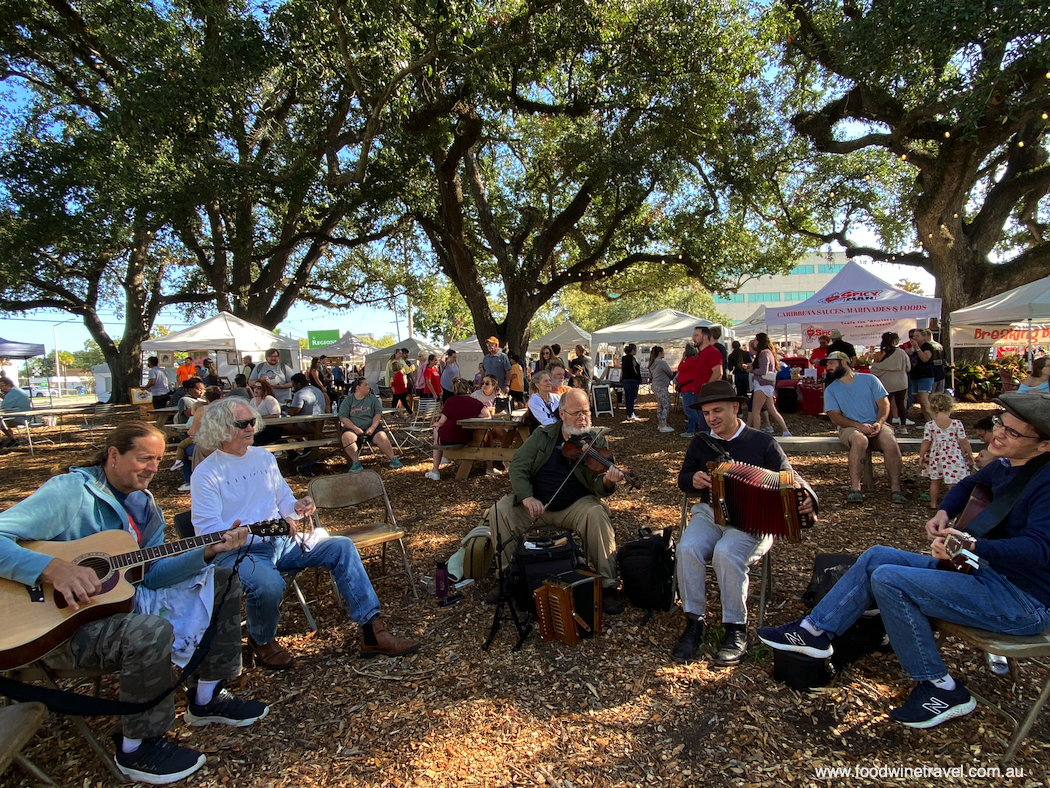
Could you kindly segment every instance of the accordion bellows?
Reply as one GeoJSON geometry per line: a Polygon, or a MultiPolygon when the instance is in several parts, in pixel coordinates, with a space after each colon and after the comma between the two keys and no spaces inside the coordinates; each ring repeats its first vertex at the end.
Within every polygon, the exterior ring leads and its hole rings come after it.
{"type": "Polygon", "coordinates": [[[796,487],[794,471],[776,471],[738,462],[708,463],[711,480],[711,503],[716,523],[737,528],[753,535],[771,535],[795,544],[801,540],[802,516],[798,513],[800,491],[796,487]]]}

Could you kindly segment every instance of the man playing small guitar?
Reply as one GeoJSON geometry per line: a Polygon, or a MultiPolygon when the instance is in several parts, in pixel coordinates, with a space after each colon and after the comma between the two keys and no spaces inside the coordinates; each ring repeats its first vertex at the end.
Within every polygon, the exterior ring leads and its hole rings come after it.
{"type": "Polygon", "coordinates": [[[904,705],[890,712],[891,718],[909,727],[928,728],[973,711],[975,700],[963,685],[952,678],[938,652],[929,619],[934,618],[1003,634],[1032,636],[1050,627],[1050,464],[1050,395],[1010,392],[995,400],[1006,411],[996,419],[989,451],[997,458],[979,471],[956,484],[926,527],[932,543],[932,557],[881,546],[869,548],[806,618],[775,628],[760,628],[759,637],[770,647],[823,659],[833,653],[832,638],[848,629],[864,611],[877,606],[901,665],[918,683],[904,705]],[[973,488],[982,483],[992,492],[992,504],[968,524],[969,535],[949,526],[952,517],[962,512],[973,488]],[[972,572],[939,571],[938,562],[952,558],[944,543],[951,536],[979,561],[972,572]]]}
{"type": "MultiPolygon", "coordinates": [[[[94,464],[53,478],[23,501],[0,514],[0,578],[15,582],[6,584],[47,603],[39,586],[54,590],[52,607],[64,603],[86,622],[44,660],[57,667],[119,669],[121,701],[148,702],[171,686],[173,627],[165,618],[133,612],[110,614],[92,598],[103,590],[94,569],[18,545],[25,541],[64,543],[108,532],[128,532],[140,548],[158,548],[164,544],[164,517],[147,488],[162,461],[165,443],[163,433],[145,422],[128,422],[113,429],[94,464]]],[[[184,719],[195,726],[216,722],[238,727],[248,725],[267,715],[268,707],[258,701],[237,699],[223,685],[240,674],[240,586],[235,577],[223,600],[231,570],[215,567],[215,605],[221,601],[213,644],[200,666],[196,694],[191,694],[184,719]]],[[[174,697],[170,694],[147,711],[125,716],[115,758],[119,770],[133,780],[155,784],[171,783],[197,771],[205,763],[205,755],[163,739],[174,719],[174,697]]],[[[246,541],[246,528],[233,528],[211,544],[152,562],[141,584],[149,589],[164,589],[187,581],[205,569],[217,555],[240,548],[246,541]]],[[[9,619],[0,599],[0,617],[4,629],[17,629],[20,622],[9,619]]]]}

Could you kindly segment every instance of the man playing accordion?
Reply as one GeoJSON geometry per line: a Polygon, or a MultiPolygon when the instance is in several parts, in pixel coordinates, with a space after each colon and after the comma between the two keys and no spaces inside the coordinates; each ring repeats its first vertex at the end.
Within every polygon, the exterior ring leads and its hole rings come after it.
{"type": "MultiPolygon", "coordinates": [[[[690,444],[678,480],[679,488],[688,495],[699,495],[700,501],[693,506],[691,520],[678,545],[676,556],[679,591],[687,621],[686,628],[671,653],[676,660],[687,662],[697,659],[705,638],[706,599],[705,594],[706,564],[712,562],[720,590],[725,635],[711,663],[718,666],[733,666],[741,661],[747,648],[746,609],[749,582],[748,567],[759,560],[771,548],[775,534],[748,533],[748,523],[741,523],[741,528],[718,524],[711,503],[712,478],[707,463],[722,461],[727,454],[733,461],[774,471],[792,471],[791,466],[784,452],[772,437],[761,431],[747,427],[738,415],[745,398],[737,396],[733,383],[719,380],[704,384],[693,407],[701,410],[711,433],[697,431],[690,444]]],[[[802,482],[806,495],[800,497],[799,514],[815,517],[817,506],[816,496],[808,485],[802,482]]]]}

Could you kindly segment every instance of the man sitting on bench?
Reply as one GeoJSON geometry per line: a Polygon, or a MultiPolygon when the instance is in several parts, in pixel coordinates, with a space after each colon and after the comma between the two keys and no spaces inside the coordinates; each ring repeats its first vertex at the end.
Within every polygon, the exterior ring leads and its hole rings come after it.
{"type": "Polygon", "coordinates": [[[891,488],[891,502],[898,504],[907,503],[908,499],[901,491],[902,456],[893,431],[886,423],[890,413],[888,393],[878,378],[871,374],[858,375],[854,373],[849,357],[844,353],[832,350],[827,357],[828,377],[832,379],[825,391],[825,409],[829,418],[838,428],[839,441],[849,449],[848,465],[852,489],[845,500],[851,504],[863,502],[864,496],[861,487],[861,472],[870,446],[883,452],[885,465],[891,488]]]}
{"type": "Polygon", "coordinates": [[[925,527],[932,542],[931,557],[879,545],[867,550],[806,618],[774,628],[759,628],[759,638],[772,648],[824,659],[833,653],[833,639],[847,630],[866,610],[878,607],[891,644],[903,668],[918,682],[904,705],[889,712],[893,719],[909,727],[928,728],[972,711],[976,702],[963,685],[951,677],[939,654],[929,619],[937,619],[999,633],[1019,636],[1039,634],[1050,627],[1050,424],[1050,395],[1010,392],[994,400],[1007,411],[997,418],[989,450],[997,459],[954,486],[925,527]],[[988,535],[976,539],[949,526],[950,519],[962,512],[974,487],[980,483],[991,490],[993,497],[1013,501],[1005,515],[993,504],[970,523],[969,528],[988,535]],[[937,561],[950,559],[945,544],[951,535],[959,539],[980,563],[971,573],[941,570],[937,561]]]}

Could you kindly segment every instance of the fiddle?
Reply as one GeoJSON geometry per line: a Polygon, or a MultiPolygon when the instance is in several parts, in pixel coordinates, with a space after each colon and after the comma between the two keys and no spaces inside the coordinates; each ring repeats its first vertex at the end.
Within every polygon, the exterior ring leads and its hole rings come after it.
{"type": "Polygon", "coordinates": [[[611,468],[618,470],[624,475],[624,479],[633,489],[641,489],[641,483],[633,473],[620,467],[615,464],[612,450],[604,447],[597,447],[593,445],[593,437],[586,435],[573,436],[566,440],[562,447],[563,456],[571,462],[575,462],[582,458],[586,467],[595,473],[602,474],[611,468]]]}

